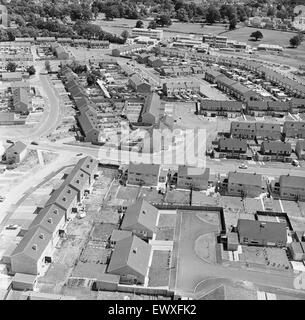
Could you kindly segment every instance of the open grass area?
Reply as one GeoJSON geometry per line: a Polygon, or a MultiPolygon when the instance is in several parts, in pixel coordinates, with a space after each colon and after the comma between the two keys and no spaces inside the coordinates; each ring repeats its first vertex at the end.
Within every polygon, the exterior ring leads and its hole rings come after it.
{"type": "MultiPolygon", "coordinates": [[[[191,23],[173,22],[171,26],[163,28],[164,32],[164,39],[168,38],[173,37],[178,33],[191,34],[197,34],[199,35],[212,33],[213,34],[218,34],[226,30],[226,25],[223,24],[207,25],[202,26],[200,23],[191,23]]],[[[137,19],[122,19],[124,18],[115,19],[112,21],[107,21],[103,19],[103,15],[100,15],[98,20],[94,21],[94,23],[102,27],[103,30],[117,34],[121,34],[123,30],[129,30],[135,27],[137,19]]],[[[144,24],[144,28],[147,28],[150,20],[143,20],[144,24]]]]}
{"type": "Polygon", "coordinates": [[[171,190],[173,191],[168,191],[165,198],[165,202],[175,204],[189,204],[190,197],[190,193],[189,191],[175,190],[171,190]]]}
{"type": "Polygon", "coordinates": [[[299,207],[297,202],[293,201],[291,201],[281,200],[284,211],[285,212],[287,213],[290,218],[292,216],[297,217],[302,217],[301,211],[299,207]]]}
{"type": "Polygon", "coordinates": [[[168,286],[169,280],[169,275],[170,257],[171,253],[170,251],[166,251],[154,250],[153,254],[152,263],[149,272],[149,286],[155,287],[162,286],[168,286]]]}
{"type": "Polygon", "coordinates": [[[263,209],[263,207],[260,199],[249,198],[245,198],[244,201],[245,208],[247,213],[255,213],[257,211],[262,211],[263,209]]]}
{"type": "Polygon", "coordinates": [[[159,218],[158,226],[157,227],[156,240],[172,241],[173,240],[175,227],[176,221],[176,215],[174,214],[161,214],[159,218]]]}
{"type": "Polygon", "coordinates": [[[157,189],[153,188],[150,188],[142,187],[140,192],[138,198],[143,198],[147,201],[154,203],[154,202],[157,203],[161,202],[162,198],[163,200],[163,195],[159,193],[157,189]]]}
{"type": "Polygon", "coordinates": [[[202,192],[194,191],[193,190],[192,197],[192,204],[195,205],[206,205],[217,206],[217,198],[215,197],[208,196],[202,192]]]}
{"type": "Polygon", "coordinates": [[[289,40],[296,34],[292,32],[286,32],[274,30],[260,29],[258,29],[262,32],[263,36],[263,39],[259,41],[254,41],[250,40],[250,35],[257,30],[256,28],[246,27],[241,27],[243,28],[238,28],[235,30],[226,32],[221,35],[226,36],[231,40],[235,40],[248,43],[248,44],[252,46],[256,46],[261,43],[271,44],[278,45],[285,47],[289,46],[289,40]]]}
{"type": "Polygon", "coordinates": [[[176,214],[160,214],[159,220],[158,223],[158,227],[169,227],[174,228],[176,223],[176,214]]]}

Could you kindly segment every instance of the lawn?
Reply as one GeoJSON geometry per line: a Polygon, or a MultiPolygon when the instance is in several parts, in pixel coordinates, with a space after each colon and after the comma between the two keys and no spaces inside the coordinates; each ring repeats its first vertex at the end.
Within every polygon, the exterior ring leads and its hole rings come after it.
{"type": "Polygon", "coordinates": [[[143,198],[147,200],[148,202],[159,203],[160,203],[163,198],[163,195],[159,193],[158,192],[155,188],[151,189],[152,188],[146,188],[142,187],[140,192],[138,198],[143,198]]]}
{"type": "Polygon", "coordinates": [[[214,197],[208,196],[205,194],[201,192],[195,191],[193,191],[192,196],[192,204],[195,205],[206,205],[217,206],[217,199],[214,197]]]}
{"type": "MultiPolygon", "coordinates": [[[[163,28],[164,32],[164,38],[168,38],[173,37],[178,33],[191,34],[191,33],[200,35],[212,33],[213,34],[218,34],[226,30],[225,25],[220,24],[210,25],[206,25],[205,24],[203,28],[200,23],[191,23],[173,22],[171,26],[163,28]]],[[[106,31],[115,33],[120,35],[123,30],[128,30],[135,27],[137,20],[119,18],[121,19],[115,19],[112,21],[107,21],[102,19],[103,15],[100,15],[98,20],[93,22],[94,23],[102,27],[102,29],[106,31]]],[[[146,20],[143,20],[144,24],[144,28],[147,28],[150,21],[146,20]]]]}
{"type": "Polygon", "coordinates": [[[169,271],[171,251],[166,251],[154,250],[153,254],[152,263],[149,272],[149,286],[155,287],[164,286],[168,286],[169,280],[169,271]]]}
{"type": "Polygon", "coordinates": [[[190,193],[189,191],[175,190],[171,190],[173,191],[168,191],[166,195],[165,200],[166,203],[175,204],[189,204],[190,198],[190,193]]]}
{"type": "Polygon", "coordinates": [[[226,36],[231,40],[236,40],[241,42],[245,42],[252,46],[256,46],[261,43],[279,45],[283,47],[287,47],[289,44],[289,40],[296,34],[291,32],[286,32],[274,30],[260,29],[263,35],[263,39],[259,41],[249,41],[251,33],[255,32],[257,29],[249,27],[243,27],[235,30],[226,32],[221,35],[226,36]]]}
{"type": "Polygon", "coordinates": [[[301,211],[298,205],[299,204],[293,201],[291,201],[281,200],[284,211],[284,213],[285,211],[290,218],[292,216],[297,217],[302,217],[301,211]]]}
{"type": "Polygon", "coordinates": [[[127,200],[132,202],[136,199],[139,192],[139,187],[135,186],[129,186],[125,187],[120,185],[119,188],[119,189],[116,195],[116,198],[124,200],[127,200]]]}
{"type": "Polygon", "coordinates": [[[255,213],[257,211],[262,211],[263,209],[262,204],[260,199],[249,198],[245,198],[244,201],[245,208],[247,213],[255,213]]]}
{"type": "Polygon", "coordinates": [[[176,214],[160,214],[159,220],[158,223],[158,227],[169,227],[174,228],[176,223],[176,214]]]}

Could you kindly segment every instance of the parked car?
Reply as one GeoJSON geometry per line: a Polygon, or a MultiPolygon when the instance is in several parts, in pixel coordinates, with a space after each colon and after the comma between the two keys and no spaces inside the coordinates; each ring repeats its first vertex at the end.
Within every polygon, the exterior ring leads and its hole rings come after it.
{"type": "Polygon", "coordinates": [[[238,167],[241,169],[246,169],[249,167],[247,165],[243,163],[244,164],[242,164],[238,167]]]}
{"type": "Polygon", "coordinates": [[[38,145],[38,143],[34,141],[32,141],[31,144],[34,145],[38,145]]]}

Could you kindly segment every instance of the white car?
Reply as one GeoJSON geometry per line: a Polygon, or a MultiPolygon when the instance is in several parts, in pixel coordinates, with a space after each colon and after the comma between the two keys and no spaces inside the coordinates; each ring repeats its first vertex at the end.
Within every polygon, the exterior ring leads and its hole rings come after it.
{"type": "Polygon", "coordinates": [[[249,167],[247,165],[243,163],[244,164],[242,164],[238,167],[241,169],[246,169],[249,167]]]}

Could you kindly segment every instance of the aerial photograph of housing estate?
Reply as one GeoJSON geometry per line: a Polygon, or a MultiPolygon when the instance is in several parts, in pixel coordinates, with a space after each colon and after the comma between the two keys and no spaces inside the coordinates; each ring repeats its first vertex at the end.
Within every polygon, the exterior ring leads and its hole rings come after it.
{"type": "Polygon", "coordinates": [[[305,0],[35,0],[2,0],[0,7],[0,300],[130,300],[148,300],[163,303],[194,303],[201,300],[305,300],[305,0]]]}

